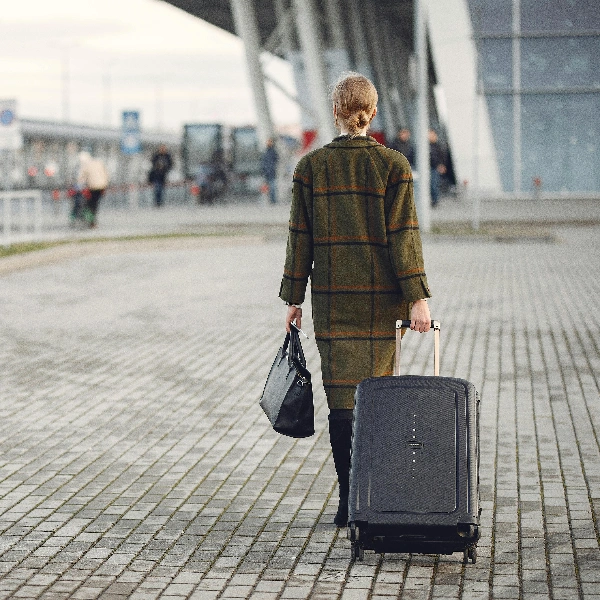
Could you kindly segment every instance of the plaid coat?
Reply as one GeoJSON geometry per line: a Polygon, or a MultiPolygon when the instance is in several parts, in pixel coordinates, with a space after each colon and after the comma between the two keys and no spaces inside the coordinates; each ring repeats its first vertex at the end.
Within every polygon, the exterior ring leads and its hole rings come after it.
{"type": "Polygon", "coordinates": [[[279,295],[287,303],[303,303],[310,276],[313,319],[316,340],[321,358],[323,381],[330,409],[353,409],[355,386],[364,378],[392,374],[395,349],[395,323],[398,318],[409,318],[410,303],[431,296],[424,270],[421,242],[413,196],[413,183],[409,163],[403,155],[379,144],[371,137],[349,138],[342,135],[325,146],[304,156],[295,168],[285,267],[279,295]]]}

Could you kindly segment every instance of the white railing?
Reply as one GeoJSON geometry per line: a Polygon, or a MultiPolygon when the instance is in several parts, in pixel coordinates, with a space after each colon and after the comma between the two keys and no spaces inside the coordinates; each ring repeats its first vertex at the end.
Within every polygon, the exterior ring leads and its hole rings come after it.
{"type": "Polygon", "coordinates": [[[0,201],[2,205],[1,217],[2,221],[2,233],[0,237],[0,243],[6,247],[13,243],[39,237],[42,231],[43,223],[42,194],[41,190],[20,190],[18,191],[0,191],[0,201]]]}

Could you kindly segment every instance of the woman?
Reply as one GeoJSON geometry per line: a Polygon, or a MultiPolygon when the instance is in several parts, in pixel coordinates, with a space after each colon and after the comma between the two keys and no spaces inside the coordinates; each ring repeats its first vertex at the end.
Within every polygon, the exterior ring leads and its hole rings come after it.
{"type": "Polygon", "coordinates": [[[279,296],[287,303],[286,331],[294,321],[301,327],[302,308],[309,276],[311,280],[312,311],[316,341],[321,358],[323,381],[328,401],[330,442],[339,483],[340,502],[334,522],[340,528],[347,525],[351,434],[355,387],[366,377],[392,375],[395,350],[395,324],[397,319],[411,319],[411,329],[424,333],[430,329],[430,316],[426,298],[431,296],[424,270],[421,242],[413,196],[412,176],[408,160],[401,154],[379,144],[365,133],[377,112],[377,91],[369,79],[352,72],[338,82],[333,91],[333,115],[341,135],[325,146],[304,156],[295,168],[286,262],[279,296]]]}

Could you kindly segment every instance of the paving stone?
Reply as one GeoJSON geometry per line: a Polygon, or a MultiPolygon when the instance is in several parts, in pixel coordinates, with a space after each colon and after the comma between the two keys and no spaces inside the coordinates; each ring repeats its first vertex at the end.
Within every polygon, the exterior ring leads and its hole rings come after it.
{"type": "MultiPolygon", "coordinates": [[[[600,386],[599,264],[589,258],[598,254],[600,228],[594,227],[557,230],[563,243],[465,241],[425,235],[424,249],[433,297],[430,302],[433,316],[442,320],[442,374],[473,380],[481,395],[482,536],[476,565],[461,565],[462,555],[446,556],[366,553],[364,562],[351,564],[348,539],[332,525],[337,490],[327,435],[327,416],[310,318],[303,325],[311,337],[303,345],[314,374],[317,435],[304,441],[280,437],[270,429],[257,403],[271,360],[282,340],[283,308],[277,298],[286,227],[282,217],[277,236],[160,243],[121,243],[87,250],[13,271],[1,269],[0,355],[4,371],[0,387],[0,597],[53,598],[255,598],[391,598],[533,598],[595,598],[599,586],[600,418],[597,408],[600,386]]],[[[406,373],[431,373],[431,344],[410,334],[402,347],[406,373]]]]}

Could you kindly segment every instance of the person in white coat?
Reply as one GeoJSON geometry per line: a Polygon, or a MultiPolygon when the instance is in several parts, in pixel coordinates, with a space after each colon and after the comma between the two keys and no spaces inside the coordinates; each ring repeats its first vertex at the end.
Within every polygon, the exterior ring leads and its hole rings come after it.
{"type": "Polygon", "coordinates": [[[89,190],[89,193],[84,211],[84,215],[89,227],[93,228],[97,226],[96,217],[100,200],[108,185],[108,176],[106,168],[102,160],[94,158],[87,151],[83,151],[79,154],[80,168],[78,176],[78,184],[80,188],[89,190]]]}

